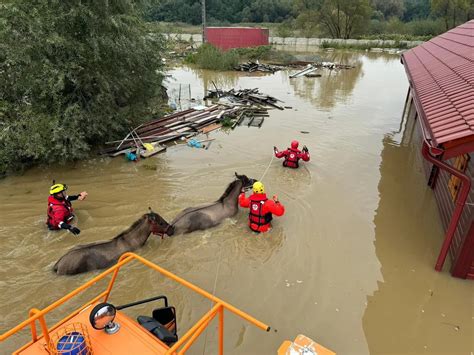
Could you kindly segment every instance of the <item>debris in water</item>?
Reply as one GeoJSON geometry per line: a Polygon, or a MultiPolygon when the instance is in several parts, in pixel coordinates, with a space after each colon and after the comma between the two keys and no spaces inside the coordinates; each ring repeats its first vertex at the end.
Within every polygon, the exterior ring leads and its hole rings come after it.
{"type": "Polygon", "coordinates": [[[281,67],[277,66],[262,64],[261,64],[257,61],[258,62],[253,62],[249,61],[249,62],[241,64],[235,67],[235,70],[240,71],[253,72],[257,72],[255,71],[274,73],[282,69],[281,67]]]}
{"type": "Polygon", "coordinates": [[[308,134],[311,132],[307,131],[300,131],[300,133],[304,134],[308,134]]]}
{"type": "Polygon", "coordinates": [[[421,313],[424,313],[425,312],[424,309],[421,309],[421,313]]]}
{"type": "Polygon", "coordinates": [[[309,74],[305,74],[304,76],[308,78],[314,78],[323,76],[321,74],[311,73],[309,74]]]}
{"type": "Polygon", "coordinates": [[[460,326],[459,326],[455,324],[446,322],[442,322],[440,323],[446,325],[451,326],[453,327],[455,331],[459,331],[460,330],[460,326]]]}
{"type": "Polygon", "coordinates": [[[339,312],[339,308],[336,308],[336,312],[339,312]]]}
{"type": "Polygon", "coordinates": [[[299,284],[303,283],[303,281],[301,280],[297,280],[295,281],[299,284]]]}
{"type": "MultiPolygon", "coordinates": [[[[441,313],[442,318],[443,317],[445,317],[447,316],[443,313],[441,313]]],[[[474,318],[474,317],[473,316],[473,318],[474,318]]]]}
{"type": "MultiPolygon", "coordinates": [[[[250,107],[262,109],[269,108],[276,108],[280,110],[284,110],[284,107],[277,105],[277,102],[283,102],[274,97],[259,92],[259,88],[249,89],[243,89],[239,90],[231,89],[227,91],[221,90],[216,88],[215,90],[209,90],[207,95],[204,98],[204,100],[209,99],[213,99],[215,98],[220,99],[224,98],[228,101],[230,101],[231,106],[236,106],[237,104],[244,105],[250,107]]],[[[227,104],[224,102],[220,102],[224,105],[227,104]]]]}

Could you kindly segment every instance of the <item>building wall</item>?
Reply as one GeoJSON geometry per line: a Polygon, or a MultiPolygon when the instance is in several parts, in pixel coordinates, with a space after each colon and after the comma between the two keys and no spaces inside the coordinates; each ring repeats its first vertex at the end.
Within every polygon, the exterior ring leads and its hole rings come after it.
{"type": "MultiPolygon", "coordinates": [[[[455,208],[455,203],[451,195],[448,185],[451,178],[451,174],[439,168],[433,191],[435,195],[441,220],[445,231],[448,227],[455,208]]],[[[474,219],[474,189],[471,188],[470,193],[462,214],[449,252],[453,265],[461,248],[465,247],[464,242],[473,223],[474,219]]],[[[419,147],[417,156],[424,168],[427,184],[432,173],[433,165],[422,157],[421,151],[423,140],[423,136],[415,106],[412,102],[411,94],[408,99],[406,116],[407,120],[407,125],[416,121],[413,138],[417,142],[413,142],[419,147]]],[[[473,182],[474,174],[474,155],[470,153],[465,173],[473,182]]],[[[467,277],[474,278],[474,260],[473,258],[467,277]]],[[[445,162],[453,166],[455,165],[456,157],[445,162]]]]}
{"type": "Polygon", "coordinates": [[[207,42],[221,49],[225,50],[233,48],[251,47],[265,45],[269,44],[269,29],[255,28],[231,27],[206,27],[206,38],[207,42]]]}

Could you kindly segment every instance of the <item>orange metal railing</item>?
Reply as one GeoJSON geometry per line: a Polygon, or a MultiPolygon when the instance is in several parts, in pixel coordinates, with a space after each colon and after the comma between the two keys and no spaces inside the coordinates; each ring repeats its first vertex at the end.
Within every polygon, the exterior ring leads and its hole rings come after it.
{"type": "Polygon", "coordinates": [[[42,336],[47,343],[49,343],[50,337],[50,332],[79,313],[83,309],[101,300],[105,302],[108,300],[119,271],[122,266],[136,260],[178,283],[205,297],[214,302],[214,306],[169,349],[165,354],[184,354],[207,327],[217,314],[219,314],[218,341],[219,354],[223,354],[223,344],[224,310],[227,310],[242,318],[250,323],[263,330],[269,331],[270,327],[244,312],[193,284],[187,281],[149,261],[133,253],[125,253],[120,258],[117,264],[85,283],[70,293],[43,309],[39,310],[34,308],[29,311],[29,318],[10,330],[0,335],[0,342],[4,341],[12,335],[20,331],[29,325],[31,329],[32,340],[16,352],[20,352],[35,342],[42,336]],[[113,274],[106,290],[102,292],[66,317],[62,320],[50,328],[47,327],[44,316],[50,312],[112,273],[113,274]],[[40,323],[42,334],[41,336],[37,336],[36,321],[40,323]]]}

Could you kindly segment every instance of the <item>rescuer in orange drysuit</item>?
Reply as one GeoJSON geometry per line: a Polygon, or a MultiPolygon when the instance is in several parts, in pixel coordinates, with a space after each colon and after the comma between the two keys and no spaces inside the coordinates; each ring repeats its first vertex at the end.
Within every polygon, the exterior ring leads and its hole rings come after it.
{"type": "Polygon", "coordinates": [[[66,229],[75,235],[79,235],[80,231],[77,227],[70,225],[69,223],[74,217],[71,201],[78,200],[83,200],[87,197],[87,192],[82,192],[78,195],[69,196],[65,194],[67,186],[63,184],[54,184],[50,189],[50,195],[48,199],[47,221],[46,223],[49,229],[52,230],[66,229]]]}
{"type": "Polygon", "coordinates": [[[239,206],[250,209],[249,216],[249,228],[258,233],[263,232],[267,232],[271,227],[272,214],[277,216],[281,216],[284,214],[285,210],[284,206],[279,202],[277,196],[273,196],[273,200],[268,200],[267,195],[266,197],[264,186],[261,182],[258,181],[253,184],[253,194],[247,198],[244,191],[239,195],[239,206]]]}
{"type": "Polygon", "coordinates": [[[283,166],[291,168],[299,168],[299,160],[301,159],[306,162],[310,160],[310,155],[307,147],[303,145],[303,151],[298,150],[299,142],[294,139],[291,143],[291,147],[286,150],[282,151],[278,151],[277,147],[274,147],[274,153],[277,158],[284,158],[283,166]]]}

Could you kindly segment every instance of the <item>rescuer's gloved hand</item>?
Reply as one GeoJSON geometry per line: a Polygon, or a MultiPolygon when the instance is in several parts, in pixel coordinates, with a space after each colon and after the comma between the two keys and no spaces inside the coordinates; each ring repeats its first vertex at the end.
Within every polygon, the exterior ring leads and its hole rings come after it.
{"type": "Polygon", "coordinates": [[[80,234],[80,230],[76,227],[70,227],[72,228],[68,230],[73,234],[76,235],[76,236],[80,234]]]}
{"type": "Polygon", "coordinates": [[[304,145],[302,150],[307,153],[309,152],[308,148],[305,146],[304,145]]]}
{"type": "Polygon", "coordinates": [[[273,148],[275,153],[279,152],[278,151],[278,149],[275,145],[273,148]]]}

